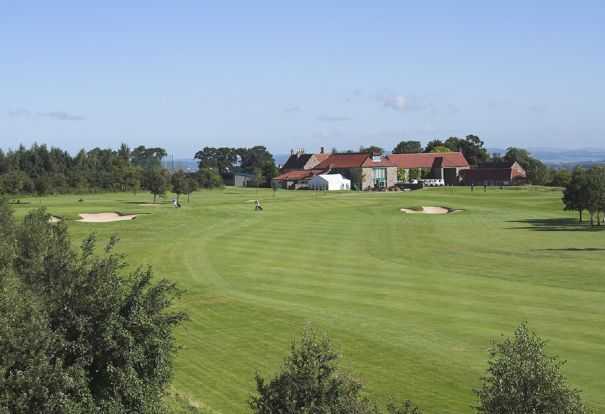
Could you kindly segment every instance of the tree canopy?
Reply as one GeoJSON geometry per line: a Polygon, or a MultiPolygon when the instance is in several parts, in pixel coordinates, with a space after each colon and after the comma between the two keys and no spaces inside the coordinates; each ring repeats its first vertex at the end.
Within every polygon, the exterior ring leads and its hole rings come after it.
{"type": "Polygon", "coordinates": [[[398,143],[393,149],[392,153],[396,154],[413,153],[418,153],[422,152],[422,146],[420,141],[413,141],[415,140],[407,141],[404,140],[398,143]]]}
{"type": "MultiPolygon", "coordinates": [[[[339,367],[340,357],[329,339],[308,326],[299,340],[292,343],[289,354],[285,359],[277,376],[268,380],[257,374],[256,379],[256,393],[250,398],[250,406],[255,414],[279,414],[283,413],[300,414],[378,414],[382,411],[364,395],[362,384],[339,367]]],[[[388,414],[421,414],[420,410],[407,400],[400,407],[392,404],[388,407],[388,414]]]]}
{"type": "Polygon", "coordinates": [[[210,171],[213,170],[221,177],[221,180],[231,180],[236,172],[241,172],[255,174],[257,170],[261,170],[261,184],[269,186],[272,178],[277,175],[277,169],[272,154],[263,146],[254,146],[249,148],[240,148],[222,147],[218,148],[210,147],[205,147],[196,153],[194,158],[198,160],[198,165],[201,177],[204,177],[204,182],[200,181],[200,186],[205,187],[211,185],[216,182],[210,171]]]}
{"type": "Polygon", "coordinates": [[[557,357],[551,356],[546,353],[544,341],[528,329],[527,325],[523,323],[515,331],[511,338],[505,338],[502,342],[494,344],[490,351],[487,374],[483,377],[481,387],[475,392],[479,399],[479,403],[476,408],[478,413],[487,414],[520,413],[547,414],[580,414],[588,412],[582,403],[578,390],[571,388],[561,371],[563,364],[557,357]]]}
{"type": "Polygon", "coordinates": [[[164,413],[162,398],[171,376],[175,343],[173,331],[185,318],[184,314],[170,310],[179,292],[175,285],[165,280],[152,283],[153,275],[151,269],[137,269],[127,274],[124,257],[113,252],[117,239],[111,238],[100,257],[94,254],[96,243],[94,235],[85,239],[79,251],[74,251],[64,223],[49,224],[50,216],[42,209],[31,212],[17,226],[6,202],[0,200],[0,215],[2,238],[0,297],[0,412],[21,413],[121,413],[125,412],[164,413]]]}

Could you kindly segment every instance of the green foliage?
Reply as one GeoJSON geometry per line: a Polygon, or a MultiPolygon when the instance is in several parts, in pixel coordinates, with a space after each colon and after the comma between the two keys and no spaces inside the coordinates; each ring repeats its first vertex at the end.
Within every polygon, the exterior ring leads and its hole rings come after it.
{"type": "Polygon", "coordinates": [[[168,170],[160,170],[154,169],[152,170],[147,170],[144,175],[144,179],[143,184],[144,188],[150,192],[154,197],[154,204],[156,201],[158,196],[163,196],[168,189],[169,181],[168,170]]]}
{"type": "Polygon", "coordinates": [[[477,135],[468,135],[463,139],[455,137],[450,137],[445,141],[444,145],[452,151],[457,151],[462,152],[464,156],[470,165],[477,165],[489,159],[489,155],[487,151],[484,147],[484,143],[477,135]]]}
{"type": "Polygon", "coordinates": [[[157,147],[151,148],[147,148],[144,146],[138,146],[130,153],[127,147],[123,144],[118,152],[118,156],[123,160],[131,159],[133,165],[141,168],[146,171],[149,170],[156,170],[161,169],[161,160],[167,156],[165,149],[157,147]]]}
{"type": "Polygon", "coordinates": [[[482,387],[475,391],[479,399],[479,404],[476,408],[478,413],[491,414],[518,413],[549,414],[579,414],[589,412],[582,404],[578,391],[571,388],[560,371],[563,364],[558,358],[548,355],[545,351],[545,342],[534,333],[530,332],[525,322],[516,329],[512,338],[506,338],[500,343],[494,345],[490,351],[489,367],[486,376],[482,378],[482,387]]]}
{"type": "Polygon", "coordinates": [[[531,154],[525,149],[510,147],[507,150],[503,158],[505,161],[512,162],[516,162],[524,168],[527,173],[527,177],[530,184],[539,185],[546,185],[552,182],[551,170],[541,161],[531,156],[531,154]]]}
{"type": "Polygon", "coordinates": [[[559,187],[564,187],[568,186],[572,179],[572,175],[570,171],[566,169],[558,169],[560,170],[553,171],[551,181],[549,184],[550,186],[559,187]]]}
{"type": "Polygon", "coordinates": [[[211,188],[218,187],[218,180],[211,176],[211,172],[217,172],[221,180],[229,180],[233,178],[233,174],[238,170],[256,175],[257,171],[260,170],[261,179],[257,181],[264,186],[269,186],[272,178],[277,174],[277,169],[272,154],[263,146],[255,146],[250,148],[235,148],[223,147],[219,148],[205,147],[195,154],[195,159],[199,160],[200,186],[207,188],[211,188]]]}
{"type": "Polygon", "coordinates": [[[396,154],[413,153],[418,153],[422,152],[422,146],[420,141],[415,141],[402,141],[397,144],[393,149],[392,153],[396,154]]]}
{"type": "Polygon", "coordinates": [[[161,169],[161,159],[167,155],[163,148],[147,148],[141,145],[132,151],[124,144],[117,150],[95,148],[87,152],[82,149],[76,156],[72,156],[65,151],[55,148],[48,149],[47,146],[34,144],[29,149],[21,146],[16,150],[0,154],[0,193],[16,194],[27,193],[40,195],[70,192],[81,192],[89,190],[118,191],[136,191],[141,187],[142,171],[161,169]]]}
{"type": "Polygon", "coordinates": [[[435,153],[439,153],[452,152],[452,150],[446,146],[442,145],[438,145],[433,147],[431,152],[435,153]]]}
{"type": "Polygon", "coordinates": [[[427,153],[436,152],[433,150],[437,147],[441,147],[445,146],[445,144],[442,140],[436,139],[428,142],[427,146],[425,147],[424,152],[427,153]]]}
{"type": "Polygon", "coordinates": [[[387,406],[387,414],[422,414],[422,410],[418,407],[410,400],[406,400],[400,405],[396,405],[392,403],[387,406]]]}
{"type": "Polygon", "coordinates": [[[566,210],[574,210],[579,212],[580,216],[580,223],[582,220],[582,211],[589,211],[591,224],[594,224],[595,216],[598,224],[601,225],[601,213],[605,213],[605,168],[601,167],[593,167],[587,171],[581,168],[576,168],[573,172],[570,180],[563,193],[563,201],[566,210]]]}
{"type": "Polygon", "coordinates": [[[259,414],[276,414],[280,413],[303,414],[362,414],[377,413],[376,408],[366,399],[362,395],[362,385],[338,368],[339,355],[335,350],[327,337],[318,335],[315,331],[307,328],[299,342],[292,342],[290,353],[284,362],[280,372],[276,377],[268,381],[257,374],[256,379],[257,393],[249,401],[253,412],[259,414]]]}
{"type": "Polygon", "coordinates": [[[360,146],[359,151],[361,153],[366,153],[372,155],[381,155],[384,153],[384,149],[381,147],[374,145],[369,145],[371,146],[363,147],[365,146],[360,146]]]}
{"type": "Polygon", "coordinates": [[[85,239],[79,252],[72,250],[65,223],[50,224],[45,210],[35,210],[25,217],[22,225],[14,226],[7,205],[3,202],[0,206],[1,232],[9,246],[3,249],[0,259],[12,269],[10,283],[1,283],[0,310],[0,412],[23,413],[37,412],[54,413],[163,413],[162,397],[171,377],[172,359],[175,350],[173,329],[184,320],[186,315],[169,310],[179,293],[174,284],[163,280],[153,284],[151,269],[139,269],[124,275],[126,264],[123,256],[111,252],[117,241],[114,237],[105,247],[103,256],[95,256],[95,239],[92,235],[85,239]]]}
{"type": "Polygon", "coordinates": [[[183,171],[180,170],[174,173],[173,173],[170,179],[172,190],[177,196],[177,203],[179,200],[181,194],[187,194],[188,186],[188,182],[187,177],[183,171]]]}
{"type": "Polygon", "coordinates": [[[95,412],[92,397],[87,387],[84,370],[76,365],[66,366],[63,360],[58,356],[62,351],[63,344],[60,336],[49,329],[49,322],[43,309],[36,305],[27,293],[17,290],[14,286],[4,287],[0,301],[0,412],[17,414],[35,413],[74,414],[95,412]]]}
{"type": "Polygon", "coordinates": [[[186,176],[186,177],[184,190],[188,197],[188,201],[190,201],[190,194],[198,190],[198,184],[196,180],[193,176],[190,175],[186,176]]]}
{"type": "Polygon", "coordinates": [[[0,197],[0,288],[2,287],[2,283],[5,278],[10,273],[15,256],[15,246],[13,241],[14,239],[16,230],[12,211],[9,207],[8,202],[5,198],[0,197]]]}
{"type": "Polygon", "coordinates": [[[196,175],[197,181],[200,187],[208,189],[217,188],[223,187],[223,180],[216,170],[212,168],[208,168],[204,167],[199,170],[196,175]]]}
{"type": "Polygon", "coordinates": [[[196,153],[194,157],[199,161],[199,170],[202,171],[215,170],[222,178],[232,174],[232,170],[238,159],[237,151],[235,148],[223,147],[219,148],[209,147],[205,147],[196,153]]]}

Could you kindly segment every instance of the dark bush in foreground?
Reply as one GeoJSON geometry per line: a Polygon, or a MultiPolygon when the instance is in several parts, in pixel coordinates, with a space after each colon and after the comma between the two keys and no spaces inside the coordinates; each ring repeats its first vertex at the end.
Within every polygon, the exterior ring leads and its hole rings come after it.
{"type": "Polygon", "coordinates": [[[480,389],[475,391],[479,398],[478,412],[486,414],[524,413],[541,414],[579,414],[589,412],[582,403],[578,390],[570,388],[565,377],[560,372],[563,363],[555,357],[547,355],[545,351],[545,342],[534,333],[530,332],[526,324],[521,324],[515,331],[513,337],[504,339],[501,343],[495,344],[490,353],[489,367],[486,375],[482,380],[482,385],[480,389]]]}
{"type": "MultiPolygon", "coordinates": [[[[339,357],[328,338],[320,335],[310,329],[306,329],[298,342],[293,342],[290,353],[285,360],[279,374],[274,378],[268,381],[257,374],[257,394],[251,398],[250,403],[253,412],[259,414],[276,414],[280,413],[297,414],[376,414],[381,411],[363,395],[363,385],[338,368],[339,357]]],[[[391,406],[388,413],[397,414],[411,413],[420,414],[420,410],[412,411],[413,405],[407,402],[400,407],[391,406]]]]}
{"type": "Polygon", "coordinates": [[[124,275],[125,262],[123,256],[111,253],[116,241],[112,240],[101,257],[94,255],[95,239],[92,235],[84,241],[79,252],[72,250],[65,223],[49,224],[49,216],[42,209],[25,216],[23,224],[15,226],[6,202],[0,201],[0,222],[3,242],[1,260],[5,266],[0,277],[0,412],[21,413],[43,412],[48,413],[164,413],[162,398],[171,376],[174,347],[173,330],[186,316],[169,310],[178,292],[173,284],[163,280],[153,284],[151,270],[138,270],[124,275]]]}

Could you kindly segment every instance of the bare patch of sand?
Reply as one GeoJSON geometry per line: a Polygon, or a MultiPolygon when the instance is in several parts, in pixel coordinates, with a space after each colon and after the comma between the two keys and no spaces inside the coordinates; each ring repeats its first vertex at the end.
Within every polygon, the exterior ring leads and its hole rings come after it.
{"type": "Polygon", "coordinates": [[[458,212],[463,210],[456,209],[452,209],[445,207],[425,206],[421,206],[423,207],[415,209],[413,208],[402,208],[399,210],[407,214],[425,214],[436,215],[449,214],[458,212]]]}
{"type": "Polygon", "coordinates": [[[137,216],[133,214],[129,215],[125,215],[113,212],[114,213],[99,213],[79,214],[80,218],[80,222],[98,223],[102,223],[120,221],[126,221],[135,219],[137,216]]]}
{"type": "Polygon", "coordinates": [[[47,221],[50,223],[57,223],[62,221],[62,218],[54,216],[50,216],[49,220],[47,221]]]}

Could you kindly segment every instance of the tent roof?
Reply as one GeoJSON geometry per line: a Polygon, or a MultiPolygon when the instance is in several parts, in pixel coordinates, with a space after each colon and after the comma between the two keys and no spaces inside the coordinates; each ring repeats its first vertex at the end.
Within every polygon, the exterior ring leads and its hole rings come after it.
{"type": "Polygon", "coordinates": [[[350,182],[350,180],[345,178],[340,174],[321,174],[316,177],[319,177],[330,183],[350,182]]]}

